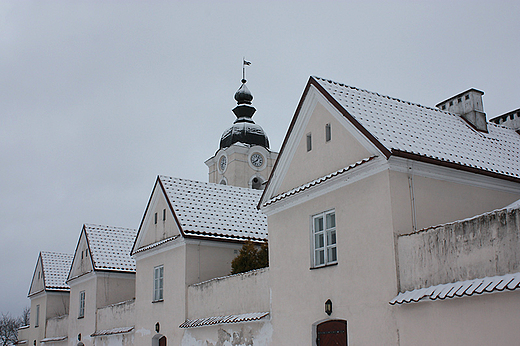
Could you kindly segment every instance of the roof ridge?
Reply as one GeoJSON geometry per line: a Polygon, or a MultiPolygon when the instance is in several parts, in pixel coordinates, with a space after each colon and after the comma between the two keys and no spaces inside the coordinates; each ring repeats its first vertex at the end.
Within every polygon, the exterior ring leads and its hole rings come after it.
{"type": "Polygon", "coordinates": [[[85,227],[96,228],[112,229],[116,229],[133,230],[137,230],[134,228],[125,227],[119,226],[114,226],[95,224],[84,224],[85,227]]]}
{"type": "Polygon", "coordinates": [[[175,177],[164,175],[160,175],[157,177],[167,179],[185,181],[185,182],[189,182],[211,186],[221,189],[236,190],[240,190],[249,192],[253,194],[258,194],[263,190],[257,190],[245,187],[241,187],[232,185],[223,185],[223,184],[207,182],[203,181],[195,180],[184,178],[175,177]]]}
{"type": "Polygon", "coordinates": [[[430,106],[426,106],[421,104],[401,99],[387,95],[382,94],[366,89],[356,87],[342,83],[336,82],[332,80],[316,76],[313,76],[313,78],[316,78],[326,82],[356,90],[362,92],[368,93],[383,98],[387,98],[387,99],[396,101],[410,105],[435,111],[451,115],[459,116],[457,114],[445,111],[435,107],[430,106]]]}

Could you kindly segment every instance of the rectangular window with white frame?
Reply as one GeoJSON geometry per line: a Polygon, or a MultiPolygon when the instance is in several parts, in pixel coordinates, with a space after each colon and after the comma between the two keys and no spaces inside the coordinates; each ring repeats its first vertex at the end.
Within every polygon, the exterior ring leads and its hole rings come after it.
{"type": "Polygon", "coordinates": [[[85,291],[80,291],[79,300],[79,311],[78,318],[83,318],[85,313],[85,291]]]}
{"type": "Polygon", "coordinates": [[[313,266],[316,267],[324,266],[337,263],[336,227],[335,216],[335,210],[331,210],[313,216],[312,219],[313,254],[313,266]]]}
{"type": "Polygon", "coordinates": [[[164,267],[165,266],[161,265],[154,268],[154,288],[153,301],[162,301],[163,299],[163,285],[164,267]]]}
{"type": "Polygon", "coordinates": [[[39,321],[40,309],[40,305],[36,305],[36,314],[35,323],[35,327],[39,327],[39,321]]]}

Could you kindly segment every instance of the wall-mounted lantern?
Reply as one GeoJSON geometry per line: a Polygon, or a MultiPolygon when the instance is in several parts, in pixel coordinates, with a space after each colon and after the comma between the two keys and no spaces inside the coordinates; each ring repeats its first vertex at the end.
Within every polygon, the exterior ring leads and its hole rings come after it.
{"type": "Polygon", "coordinates": [[[325,303],[325,313],[330,316],[332,312],[332,302],[329,298],[325,303]]]}
{"type": "Polygon", "coordinates": [[[159,333],[160,329],[160,325],[158,321],[155,325],[155,329],[156,333],[159,333]]]}

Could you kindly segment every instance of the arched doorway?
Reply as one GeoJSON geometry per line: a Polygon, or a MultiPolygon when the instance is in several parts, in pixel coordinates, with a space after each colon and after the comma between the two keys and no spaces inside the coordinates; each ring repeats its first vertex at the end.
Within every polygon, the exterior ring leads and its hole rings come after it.
{"type": "Polygon", "coordinates": [[[153,336],[152,341],[152,346],[167,346],[167,337],[161,334],[157,334],[153,336]]]}
{"type": "Polygon", "coordinates": [[[316,346],[347,346],[347,322],[344,320],[330,320],[321,323],[316,326],[316,346]]]}

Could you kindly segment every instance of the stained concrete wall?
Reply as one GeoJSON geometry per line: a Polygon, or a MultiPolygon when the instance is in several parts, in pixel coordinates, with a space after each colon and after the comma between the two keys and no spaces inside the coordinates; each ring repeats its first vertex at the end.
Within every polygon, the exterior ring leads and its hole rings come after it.
{"type": "Polygon", "coordinates": [[[256,312],[265,312],[270,311],[269,268],[264,268],[236,275],[211,280],[197,284],[188,287],[188,318],[190,319],[256,312]]]}
{"type": "Polygon", "coordinates": [[[518,272],[520,271],[520,209],[502,209],[457,222],[431,227],[409,235],[403,235],[398,238],[398,247],[400,286],[401,291],[410,290],[439,284],[518,272]]]}
{"type": "Polygon", "coordinates": [[[67,336],[68,334],[68,315],[57,317],[56,317],[48,319],[46,323],[46,338],[58,337],[67,336]]]}
{"type": "Polygon", "coordinates": [[[108,330],[116,328],[131,327],[135,326],[135,299],[131,300],[112,305],[107,306],[103,308],[97,309],[97,330],[108,330]]]}

